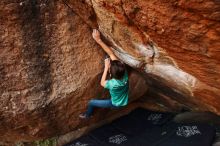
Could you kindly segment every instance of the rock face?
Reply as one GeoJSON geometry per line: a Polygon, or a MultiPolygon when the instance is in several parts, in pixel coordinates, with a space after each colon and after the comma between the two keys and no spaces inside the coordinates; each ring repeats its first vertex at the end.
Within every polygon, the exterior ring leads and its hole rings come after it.
{"type": "MultiPolygon", "coordinates": [[[[194,110],[208,110],[220,114],[220,110],[219,106],[220,102],[218,98],[220,95],[219,77],[220,73],[220,60],[218,56],[220,41],[219,29],[220,25],[219,21],[220,15],[220,5],[219,1],[210,0],[208,1],[171,1],[153,0],[149,1],[133,0],[129,1],[123,0],[111,0],[107,1],[99,0],[92,0],[92,5],[98,17],[98,23],[102,32],[114,46],[115,52],[119,57],[131,66],[140,70],[147,76],[150,76],[152,79],[157,80],[175,92],[168,96],[174,96],[176,100],[194,110]]],[[[156,83],[156,88],[160,87],[156,83]]]]}
{"type": "Polygon", "coordinates": [[[219,21],[220,15],[220,2],[215,0],[187,1],[183,0],[179,1],[172,0],[172,1],[153,0],[149,1],[133,0],[101,0],[81,1],[76,4],[76,2],[69,0],[68,3],[71,8],[82,17],[83,21],[90,22],[92,28],[98,23],[99,28],[103,34],[110,42],[114,46],[114,50],[118,57],[131,66],[137,69],[141,72],[148,78],[150,86],[155,90],[162,89],[159,91],[189,108],[194,110],[211,111],[220,114],[219,102],[218,98],[220,95],[219,77],[220,69],[218,53],[220,44],[220,35],[219,31],[220,25],[219,21]],[[85,11],[92,13],[91,9],[86,9],[89,6],[94,9],[97,19],[95,22],[84,15],[85,11]],[[83,2],[87,2],[87,6],[81,7],[81,12],[77,6],[82,4],[83,2]]]}
{"type": "MultiPolygon", "coordinates": [[[[85,111],[88,100],[108,96],[100,85],[100,80],[104,65],[104,53],[100,47],[94,42],[91,36],[91,30],[86,23],[83,22],[81,18],[70,10],[66,5],[59,1],[39,1],[31,0],[18,3],[18,2],[0,1],[1,29],[1,50],[0,57],[1,61],[0,66],[0,92],[1,96],[0,101],[0,141],[16,141],[21,140],[25,141],[51,137],[68,132],[82,126],[83,122],[78,117],[79,114],[85,111]]],[[[140,89],[130,93],[132,100],[141,96],[146,92],[147,88],[145,81],[139,74],[133,71],[130,75],[130,87],[140,89]]],[[[93,121],[96,122],[101,120],[100,113],[98,113],[93,121]]]]}
{"type": "Polygon", "coordinates": [[[91,28],[99,28],[107,42],[112,45],[114,51],[118,57],[130,66],[138,71],[130,71],[131,101],[143,96],[150,87],[146,97],[141,100],[149,105],[160,105],[168,110],[186,108],[202,111],[210,111],[220,115],[220,85],[220,64],[219,50],[220,46],[220,2],[215,0],[188,1],[184,0],[177,1],[173,0],[168,1],[158,0],[145,1],[137,0],[58,0],[52,1],[42,0],[12,1],[2,0],[0,4],[0,48],[0,139],[8,142],[23,141],[28,141],[60,135],[86,125],[91,125],[112,115],[112,111],[100,110],[90,122],[83,122],[78,119],[79,113],[85,111],[88,100],[108,96],[99,84],[103,67],[104,53],[91,37],[91,28]],[[107,113],[103,118],[103,112],[107,113]]]}

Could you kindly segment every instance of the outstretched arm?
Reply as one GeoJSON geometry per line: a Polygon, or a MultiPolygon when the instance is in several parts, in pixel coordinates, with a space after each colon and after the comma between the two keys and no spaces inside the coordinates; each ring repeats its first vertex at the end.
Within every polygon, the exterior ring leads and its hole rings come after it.
{"type": "Polygon", "coordinates": [[[105,59],[105,66],[103,74],[101,80],[101,84],[100,82],[101,86],[105,87],[106,81],[107,83],[106,77],[107,79],[107,73],[110,67],[110,60],[109,59],[105,59]]]}
{"type": "Polygon", "coordinates": [[[118,58],[116,57],[114,53],[109,46],[108,46],[101,40],[100,36],[100,32],[98,30],[94,29],[93,28],[93,32],[92,35],[94,39],[103,49],[106,53],[110,56],[111,60],[118,60],[118,58]]]}

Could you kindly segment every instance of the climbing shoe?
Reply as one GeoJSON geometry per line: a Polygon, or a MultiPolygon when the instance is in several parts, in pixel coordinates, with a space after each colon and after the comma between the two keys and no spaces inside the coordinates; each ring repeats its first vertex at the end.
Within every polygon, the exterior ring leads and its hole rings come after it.
{"type": "Polygon", "coordinates": [[[84,119],[88,119],[89,117],[84,113],[83,113],[79,115],[79,118],[84,119]]]}

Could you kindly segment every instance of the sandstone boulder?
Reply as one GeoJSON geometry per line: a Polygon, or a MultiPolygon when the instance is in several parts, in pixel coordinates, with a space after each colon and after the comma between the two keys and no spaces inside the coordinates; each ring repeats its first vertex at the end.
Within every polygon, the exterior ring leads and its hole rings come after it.
{"type": "Polygon", "coordinates": [[[211,111],[220,114],[219,102],[218,98],[220,95],[219,77],[220,69],[220,61],[218,56],[220,43],[220,25],[219,21],[220,15],[220,5],[219,1],[212,0],[204,1],[206,0],[196,1],[192,0],[188,1],[184,0],[179,1],[171,0],[173,1],[153,0],[149,1],[133,0],[102,0],[80,1],[76,2],[72,0],[68,0],[67,2],[71,9],[83,18],[83,20],[90,23],[90,27],[94,27],[98,24],[99,29],[107,40],[114,46],[113,49],[119,58],[134,68],[142,72],[149,82],[148,83],[154,90],[163,89],[158,91],[168,96],[190,109],[204,111],[211,111]],[[89,13],[94,12],[96,16],[96,21],[85,16],[85,12],[89,13]],[[80,9],[77,5],[81,5],[80,9]]]}
{"type": "Polygon", "coordinates": [[[92,98],[99,98],[108,96],[99,84],[103,66],[104,53],[91,37],[91,28],[99,28],[106,42],[110,45],[117,56],[127,64],[137,70],[130,73],[131,101],[146,95],[141,101],[143,106],[163,110],[180,110],[184,108],[199,111],[210,111],[220,115],[220,88],[219,84],[220,68],[219,50],[220,42],[220,2],[215,0],[202,0],[198,1],[190,0],[171,1],[157,0],[146,1],[136,0],[59,0],[51,1],[41,0],[13,1],[1,0],[0,5],[0,48],[0,139],[8,142],[23,141],[28,141],[60,135],[87,125],[92,125],[102,120],[112,117],[117,112],[106,110],[99,110],[93,120],[85,122],[78,119],[78,115],[85,110],[88,100],[92,98]]]}
{"type": "MultiPolygon", "coordinates": [[[[85,111],[88,101],[93,98],[103,98],[109,96],[100,85],[100,81],[104,65],[104,53],[100,47],[95,43],[91,36],[91,30],[87,24],[61,1],[44,1],[31,0],[22,2],[14,1],[0,1],[1,28],[0,35],[1,48],[0,53],[0,141],[7,141],[11,142],[22,141],[32,141],[37,139],[48,138],[69,132],[85,125],[92,125],[107,118],[112,113],[108,110],[104,110],[106,116],[100,116],[103,115],[102,109],[96,114],[92,122],[81,121],[78,117],[79,114],[85,111]]],[[[130,74],[130,87],[136,89],[141,89],[130,93],[132,100],[141,96],[147,91],[147,86],[143,78],[136,72],[132,71],[130,74]]]]}

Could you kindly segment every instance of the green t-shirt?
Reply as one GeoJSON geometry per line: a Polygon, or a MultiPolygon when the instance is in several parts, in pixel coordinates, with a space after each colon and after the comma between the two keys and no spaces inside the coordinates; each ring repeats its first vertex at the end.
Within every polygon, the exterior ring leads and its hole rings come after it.
{"type": "Polygon", "coordinates": [[[114,79],[114,78],[110,80],[107,80],[106,85],[105,83],[105,88],[110,90],[109,91],[111,96],[112,104],[115,106],[124,106],[128,104],[128,88],[129,90],[128,76],[127,72],[126,72],[123,78],[119,80],[118,79],[114,79]]]}

